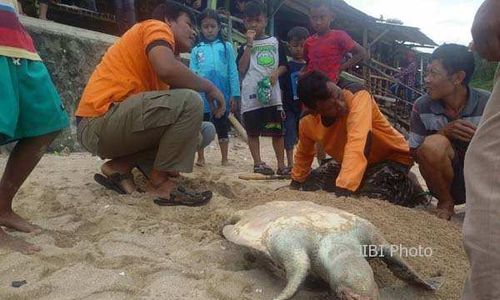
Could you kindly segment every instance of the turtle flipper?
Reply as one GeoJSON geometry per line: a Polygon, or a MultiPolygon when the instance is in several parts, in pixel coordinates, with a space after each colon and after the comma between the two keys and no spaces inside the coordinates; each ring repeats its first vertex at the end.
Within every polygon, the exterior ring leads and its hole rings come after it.
{"type": "Polygon", "coordinates": [[[444,277],[442,276],[433,277],[427,280],[422,277],[395,251],[392,250],[390,245],[385,245],[381,247],[381,254],[380,256],[382,260],[383,260],[394,275],[410,284],[420,286],[428,290],[436,290],[440,288],[444,282],[444,277]]]}
{"type": "Polygon", "coordinates": [[[270,239],[268,244],[270,255],[284,267],[287,279],[287,285],[282,291],[274,300],[284,300],[292,298],[297,292],[304,282],[311,268],[311,263],[306,248],[306,241],[302,235],[304,232],[294,232],[282,231],[275,235],[270,239]]]}
{"type": "Polygon", "coordinates": [[[281,249],[287,252],[281,252],[279,260],[281,261],[285,269],[287,280],[288,281],[286,286],[283,290],[274,300],[286,300],[292,298],[297,292],[304,282],[309,272],[310,266],[310,260],[305,250],[303,249],[281,249]]]}

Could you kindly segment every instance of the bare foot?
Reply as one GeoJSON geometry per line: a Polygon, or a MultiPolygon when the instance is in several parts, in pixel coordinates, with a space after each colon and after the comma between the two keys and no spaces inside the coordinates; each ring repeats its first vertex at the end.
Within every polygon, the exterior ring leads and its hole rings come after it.
{"type": "Polygon", "coordinates": [[[154,186],[150,183],[150,187],[147,191],[157,197],[162,197],[160,198],[168,199],[170,198],[170,194],[174,189],[177,185],[176,181],[169,180],[165,181],[159,185],[154,186]]]}
{"type": "MultiPolygon", "coordinates": [[[[108,161],[101,166],[101,172],[105,175],[109,177],[110,176],[117,173],[131,175],[131,171],[129,166],[124,166],[126,167],[121,168],[115,164],[113,164],[113,161],[108,161]]],[[[137,191],[137,187],[132,179],[122,179],[119,184],[122,188],[124,190],[129,194],[131,194],[136,191],[137,191]]]]}
{"type": "Polygon", "coordinates": [[[227,159],[223,159],[221,163],[222,166],[230,166],[230,164],[228,160],[227,159]]]}
{"type": "Polygon", "coordinates": [[[436,208],[436,216],[441,219],[444,219],[449,221],[454,214],[455,214],[454,209],[454,205],[445,203],[446,204],[438,203],[438,204],[436,208]]]}
{"type": "Polygon", "coordinates": [[[15,213],[11,211],[6,213],[0,214],[0,225],[16,230],[21,232],[30,233],[39,233],[42,231],[41,228],[28,222],[15,213]]]}
{"type": "Polygon", "coordinates": [[[22,253],[28,255],[30,255],[40,251],[41,249],[40,247],[24,241],[20,239],[15,238],[8,235],[0,228],[0,248],[9,249],[13,251],[21,252],[22,253]]]}

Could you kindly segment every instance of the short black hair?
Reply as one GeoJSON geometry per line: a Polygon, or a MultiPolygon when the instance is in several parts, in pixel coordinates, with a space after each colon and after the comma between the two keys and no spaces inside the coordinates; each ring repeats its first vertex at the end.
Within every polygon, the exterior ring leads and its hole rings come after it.
{"type": "Polygon", "coordinates": [[[173,1],[169,0],[165,0],[162,4],[160,4],[154,9],[152,14],[152,18],[164,22],[165,20],[174,21],[178,19],[180,15],[184,14],[188,16],[193,24],[196,24],[196,19],[192,9],[178,2],[173,1]]]}
{"type": "Polygon", "coordinates": [[[267,17],[267,9],[263,2],[255,0],[254,1],[250,1],[246,3],[244,11],[244,17],[251,18],[253,18],[261,16],[267,17]]]}
{"type": "Polygon", "coordinates": [[[457,44],[443,44],[434,51],[431,56],[431,60],[439,60],[442,64],[445,69],[449,74],[453,74],[457,72],[464,71],[465,73],[465,77],[463,82],[466,86],[469,84],[475,69],[475,62],[473,53],[465,46],[457,44]]]}
{"type": "Polygon", "coordinates": [[[325,100],[330,97],[330,93],[328,89],[327,83],[331,81],[328,76],[323,73],[319,71],[314,70],[307,73],[300,77],[298,83],[297,92],[299,99],[307,108],[314,109],[316,108],[316,103],[319,101],[325,100]]]}
{"type": "Polygon", "coordinates": [[[310,4],[310,8],[316,8],[325,7],[331,12],[333,12],[334,11],[333,2],[332,0],[312,0],[310,4]]]}
{"type": "Polygon", "coordinates": [[[294,27],[289,31],[287,37],[289,42],[290,41],[297,41],[306,40],[309,36],[310,34],[307,28],[299,26],[295,26],[297,27],[294,27]]]}

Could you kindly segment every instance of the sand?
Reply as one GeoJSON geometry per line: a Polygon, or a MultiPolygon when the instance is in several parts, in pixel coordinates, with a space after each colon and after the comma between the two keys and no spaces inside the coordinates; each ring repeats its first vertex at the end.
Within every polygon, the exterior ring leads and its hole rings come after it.
{"type": "MultiPolygon", "coordinates": [[[[441,271],[447,281],[436,294],[425,294],[420,299],[459,299],[468,265],[462,246],[460,220],[446,222],[438,219],[425,210],[398,207],[385,202],[371,199],[338,198],[323,192],[311,193],[288,191],[286,181],[240,181],[236,175],[250,172],[252,167],[250,155],[244,144],[236,140],[231,142],[230,167],[221,167],[219,151],[215,142],[207,151],[207,167],[197,168],[182,181],[195,188],[208,187],[214,191],[214,197],[208,205],[199,208],[179,207],[159,207],[154,204],[151,197],[140,195],[121,196],[104,189],[93,181],[92,176],[103,162],[88,154],[46,155],[15,199],[15,211],[45,229],[41,234],[33,235],[15,233],[11,234],[41,246],[42,252],[29,256],[0,249],[0,299],[272,299],[284,286],[285,282],[268,271],[245,250],[224,240],[220,234],[221,225],[232,212],[274,200],[306,200],[337,207],[364,217],[377,225],[391,243],[408,247],[431,247],[431,257],[406,257],[414,268],[428,277],[441,271]],[[19,288],[11,288],[11,281],[26,280],[27,284],[19,288]]],[[[403,286],[380,262],[372,261],[377,281],[380,287],[403,286]]],[[[328,293],[321,289],[306,288],[298,293],[294,300],[328,299],[328,293]]],[[[270,140],[264,140],[264,160],[274,164],[270,140]]],[[[2,169],[6,160],[4,156],[0,161],[2,169]]]]}

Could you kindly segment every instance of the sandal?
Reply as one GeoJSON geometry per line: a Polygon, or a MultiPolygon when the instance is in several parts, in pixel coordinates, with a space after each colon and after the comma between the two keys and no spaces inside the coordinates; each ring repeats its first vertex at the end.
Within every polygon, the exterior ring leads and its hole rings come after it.
{"type": "Polygon", "coordinates": [[[133,178],[131,174],[123,174],[115,173],[109,176],[101,175],[103,174],[96,173],[94,176],[94,180],[101,185],[107,189],[114,191],[122,195],[128,194],[123,188],[120,183],[124,180],[128,179],[133,180],[133,178]]]}
{"type": "Polygon", "coordinates": [[[200,193],[198,192],[194,192],[188,191],[182,187],[179,187],[171,193],[169,199],[163,198],[160,197],[154,200],[154,203],[160,206],[189,206],[193,207],[197,206],[201,206],[209,202],[213,195],[211,191],[205,191],[200,193]]]}
{"type": "Polygon", "coordinates": [[[276,173],[277,175],[290,176],[291,174],[292,169],[289,167],[284,167],[282,168],[278,168],[278,169],[276,173]]]}
{"type": "Polygon", "coordinates": [[[254,173],[257,173],[265,175],[274,175],[275,173],[272,168],[268,166],[265,162],[262,162],[254,166],[254,173]]]}

